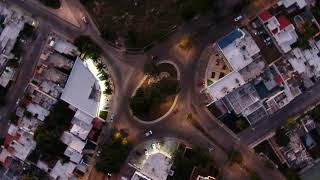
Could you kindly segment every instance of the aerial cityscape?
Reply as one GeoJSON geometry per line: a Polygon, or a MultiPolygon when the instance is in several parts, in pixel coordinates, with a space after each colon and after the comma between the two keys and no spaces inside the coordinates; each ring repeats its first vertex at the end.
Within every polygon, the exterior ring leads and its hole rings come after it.
{"type": "Polygon", "coordinates": [[[0,0],[0,180],[320,180],[320,0],[116,0],[0,0]]]}

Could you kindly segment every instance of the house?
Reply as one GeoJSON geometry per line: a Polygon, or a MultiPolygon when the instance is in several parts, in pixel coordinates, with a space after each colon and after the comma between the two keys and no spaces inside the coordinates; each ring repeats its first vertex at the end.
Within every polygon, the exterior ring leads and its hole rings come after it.
{"type": "Polygon", "coordinates": [[[98,81],[95,77],[79,58],[78,58],[75,63],[68,79],[67,83],[61,96],[61,99],[69,104],[75,108],[80,110],[85,113],[93,117],[96,117],[99,109],[100,91],[100,87],[98,81]]]}
{"type": "Polygon", "coordinates": [[[261,22],[262,22],[273,37],[277,43],[282,52],[285,53],[289,52],[292,48],[291,46],[298,40],[298,36],[295,30],[295,29],[294,25],[290,22],[288,18],[282,15],[278,17],[271,15],[268,11],[264,11],[266,12],[263,12],[258,16],[261,22]]]}
{"type": "Polygon", "coordinates": [[[212,84],[206,89],[206,93],[210,96],[212,100],[209,104],[210,104],[221,99],[234,90],[240,87],[245,84],[253,78],[259,75],[263,70],[265,66],[264,62],[260,58],[260,50],[255,42],[249,33],[244,30],[238,28],[227,35],[218,41],[215,47],[219,49],[221,53],[225,57],[226,63],[230,68],[230,73],[226,75],[212,84]],[[246,68],[256,63],[256,61],[262,61],[262,68],[251,68],[246,68]]]}
{"type": "Polygon", "coordinates": [[[294,5],[298,7],[300,9],[304,8],[304,6],[305,8],[307,4],[305,0],[279,0],[278,5],[280,6],[282,5],[286,8],[288,8],[294,5]]]}

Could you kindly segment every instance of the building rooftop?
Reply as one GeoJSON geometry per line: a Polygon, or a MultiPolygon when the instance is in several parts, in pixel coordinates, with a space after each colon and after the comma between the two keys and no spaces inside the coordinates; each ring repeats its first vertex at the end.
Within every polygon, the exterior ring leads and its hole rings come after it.
{"type": "Polygon", "coordinates": [[[236,29],[236,30],[232,32],[219,41],[218,44],[222,51],[224,55],[230,64],[232,66],[233,70],[238,71],[242,69],[248,65],[252,62],[253,62],[253,56],[257,55],[260,51],[259,47],[257,45],[251,36],[247,33],[240,29],[236,29]]]}
{"type": "Polygon", "coordinates": [[[63,69],[69,71],[67,70],[71,70],[74,63],[73,61],[64,56],[57,53],[54,53],[52,54],[48,57],[47,62],[45,62],[47,65],[52,66],[54,67],[63,69]]]}
{"type": "Polygon", "coordinates": [[[51,47],[55,48],[53,49],[60,53],[69,55],[76,56],[78,55],[78,51],[77,47],[70,43],[66,41],[62,40],[57,40],[52,43],[50,43],[54,45],[51,47]]]}
{"type": "Polygon", "coordinates": [[[81,140],[80,139],[69,132],[65,131],[61,137],[62,142],[67,145],[68,145],[68,147],[73,149],[80,153],[82,152],[83,148],[84,148],[86,143],[81,140]]]}
{"type": "Polygon", "coordinates": [[[293,5],[298,5],[296,6],[300,8],[300,9],[304,8],[307,4],[305,0],[279,0],[278,4],[281,5],[283,5],[287,8],[293,5]]]}
{"type": "Polygon", "coordinates": [[[271,13],[267,11],[263,11],[265,12],[260,13],[258,16],[263,23],[267,22],[268,21],[273,17],[271,13]]]}
{"type": "MultiPolygon", "coordinates": [[[[169,174],[170,169],[172,165],[171,159],[161,153],[154,153],[156,154],[151,154],[143,163],[142,167],[140,171],[145,177],[141,176],[145,179],[164,180],[166,180],[169,174]]],[[[141,178],[139,178],[132,178],[132,180],[137,180],[141,178]]]]}
{"type": "Polygon", "coordinates": [[[50,175],[52,178],[56,179],[58,178],[62,180],[67,180],[73,176],[73,171],[75,170],[76,166],[77,165],[71,162],[66,163],[62,163],[60,159],[55,165],[53,169],[51,170],[50,175]]]}
{"type": "Polygon", "coordinates": [[[266,24],[266,26],[272,34],[275,39],[283,52],[286,53],[290,51],[291,49],[291,45],[295,43],[297,41],[298,37],[298,36],[293,25],[287,17],[282,15],[276,18],[275,16],[270,17],[270,13],[266,11],[259,15],[259,19],[264,23],[266,24]]]}
{"type": "Polygon", "coordinates": [[[239,114],[252,105],[260,100],[260,98],[257,92],[252,84],[249,83],[237,89],[226,96],[226,99],[228,99],[236,114],[239,114]]]}
{"type": "Polygon", "coordinates": [[[208,87],[208,92],[211,96],[213,100],[214,101],[218,100],[222,98],[237,88],[245,84],[245,82],[239,72],[234,71],[216,82],[208,87]]]}
{"type": "Polygon", "coordinates": [[[64,155],[68,156],[70,158],[70,162],[71,161],[77,164],[81,161],[83,155],[70,147],[67,147],[64,153],[64,155]]]}
{"type": "Polygon", "coordinates": [[[38,119],[42,121],[44,121],[47,116],[49,115],[50,111],[49,111],[46,109],[37,104],[31,103],[27,105],[27,111],[29,112],[38,119]]]}
{"type": "Polygon", "coordinates": [[[13,155],[19,159],[23,161],[26,160],[27,157],[36,146],[36,142],[33,140],[33,136],[29,133],[19,129],[15,126],[14,125],[10,125],[8,133],[6,139],[7,148],[6,149],[13,155]],[[9,141],[8,139],[7,137],[8,137],[11,137],[9,141]]]}
{"type": "Polygon", "coordinates": [[[95,118],[98,112],[100,95],[100,89],[98,81],[90,71],[78,57],[75,63],[72,70],[64,90],[60,98],[74,107],[91,116],[95,118]]]}

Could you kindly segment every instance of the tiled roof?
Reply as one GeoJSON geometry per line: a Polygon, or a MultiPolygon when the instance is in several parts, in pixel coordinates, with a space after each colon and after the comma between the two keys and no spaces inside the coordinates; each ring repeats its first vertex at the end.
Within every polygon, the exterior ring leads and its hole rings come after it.
{"type": "Polygon", "coordinates": [[[271,17],[272,19],[272,15],[267,11],[265,11],[259,14],[259,18],[264,22],[268,21],[271,17]]]}
{"type": "Polygon", "coordinates": [[[291,24],[291,23],[287,17],[283,16],[280,16],[277,18],[280,25],[280,30],[283,30],[284,29],[291,24]]]}

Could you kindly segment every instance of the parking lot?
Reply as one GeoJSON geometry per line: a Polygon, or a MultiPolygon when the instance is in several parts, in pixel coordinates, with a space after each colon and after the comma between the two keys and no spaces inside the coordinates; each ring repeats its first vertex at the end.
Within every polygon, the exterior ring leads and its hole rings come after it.
{"type": "Polygon", "coordinates": [[[250,23],[247,27],[250,33],[257,44],[261,51],[262,56],[263,56],[268,64],[270,64],[276,60],[280,57],[281,57],[281,53],[280,53],[272,40],[272,39],[268,34],[264,28],[261,23],[258,19],[254,19],[254,20],[250,22],[250,23]]]}

